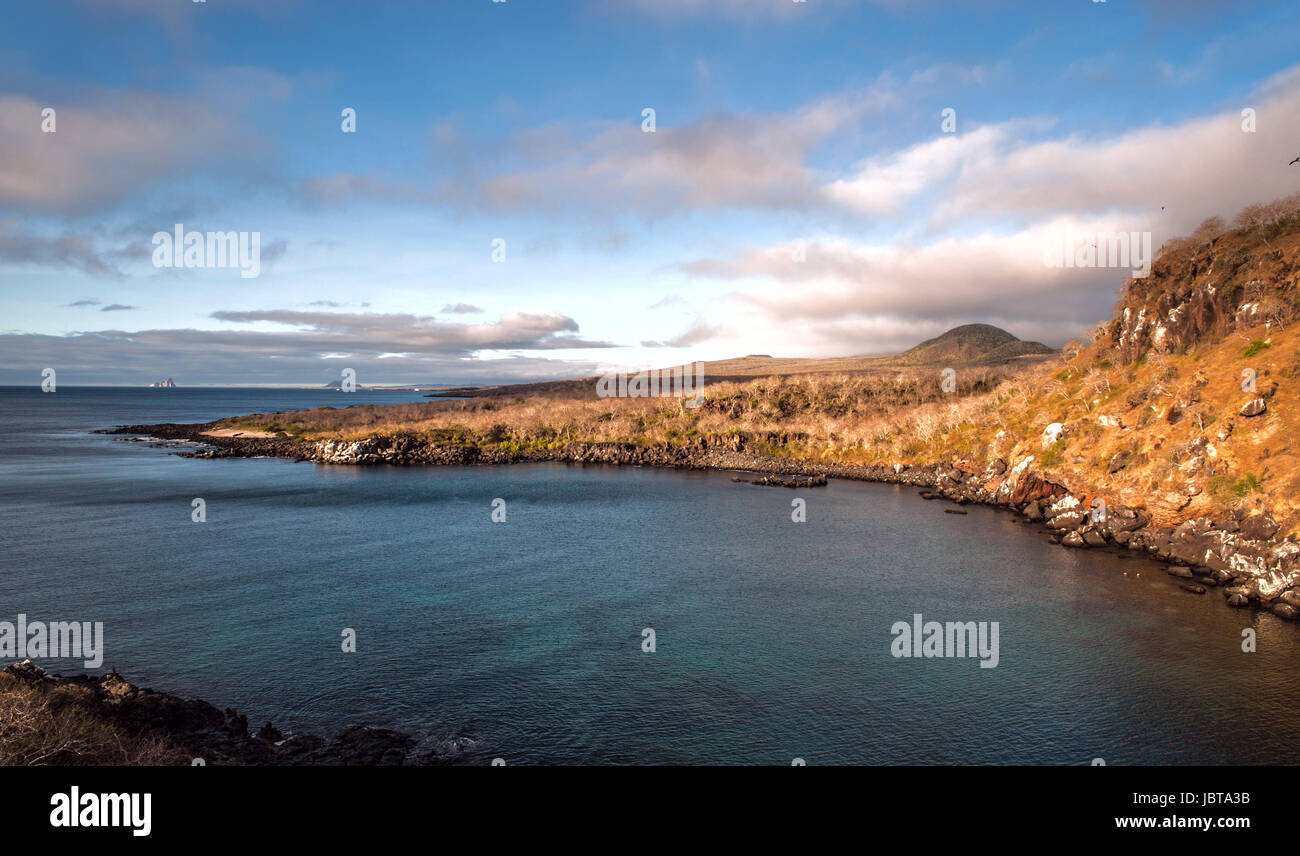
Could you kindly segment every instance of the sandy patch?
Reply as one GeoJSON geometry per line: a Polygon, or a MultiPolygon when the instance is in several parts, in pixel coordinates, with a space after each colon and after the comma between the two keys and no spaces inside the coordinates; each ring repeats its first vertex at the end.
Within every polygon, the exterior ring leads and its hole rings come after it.
{"type": "Polygon", "coordinates": [[[271,432],[255,430],[226,428],[202,432],[204,436],[223,437],[239,437],[253,439],[272,439],[277,436],[271,432]]]}

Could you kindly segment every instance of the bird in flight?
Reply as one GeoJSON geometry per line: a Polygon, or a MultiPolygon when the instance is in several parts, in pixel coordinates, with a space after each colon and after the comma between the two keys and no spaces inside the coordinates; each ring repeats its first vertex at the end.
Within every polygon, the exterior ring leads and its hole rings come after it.
{"type": "Polygon", "coordinates": [[[1300,157],[1297,157],[1297,158],[1292,161],[1291,161],[1289,165],[1295,165],[1296,163],[1300,163],[1300,157]]]}

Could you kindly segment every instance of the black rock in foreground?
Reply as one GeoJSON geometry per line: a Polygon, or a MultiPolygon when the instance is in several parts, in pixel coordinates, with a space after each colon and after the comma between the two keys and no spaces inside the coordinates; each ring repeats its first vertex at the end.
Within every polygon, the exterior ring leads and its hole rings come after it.
{"type": "Polygon", "coordinates": [[[312,735],[283,736],[269,722],[253,735],[246,717],[229,708],[222,710],[203,700],[188,700],[132,685],[113,670],[102,676],[61,677],[49,674],[28,660],[7,666],[0,674],[0,765],[280,765],[366,766],[441,765],[468,761],[460,754],[474,745],[463,737],[427,751],[417,751],[417,740],[407,733],[358,725],[349,726],[328,739],[312,735]]]}

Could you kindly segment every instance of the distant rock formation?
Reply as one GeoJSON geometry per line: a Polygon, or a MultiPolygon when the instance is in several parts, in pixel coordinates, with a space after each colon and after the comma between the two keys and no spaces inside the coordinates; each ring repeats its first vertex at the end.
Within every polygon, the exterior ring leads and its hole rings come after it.
{"type": "Polygon", "coordinates": [[[984,324],[967,324],[952,329],[935,338],[923,342],[894,358],[896,362],[907,364],[979,363],[997,363],[1028,355],[1048,355],[1056,352],[1042,343],[1022,341],[1012,334],[995,326],[984,324]]]}
{"type": "Polygon", "coordinates": [[[149,384],[150,388],[175,388],[176,384],[172,378],[168,377],[161,381],[149,384]]]}

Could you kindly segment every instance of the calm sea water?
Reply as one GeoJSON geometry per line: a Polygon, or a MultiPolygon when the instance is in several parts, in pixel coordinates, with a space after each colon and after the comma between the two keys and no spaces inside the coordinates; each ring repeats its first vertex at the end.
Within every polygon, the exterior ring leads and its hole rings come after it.
{"type": "MultiPolygon", "coordinates": [[[[227,389],[125,390],[60,387],[57,393],[0,387],[0,618],[104,621],[108,665],[138,683],[231,706],[282,729],[328,733],[357,720],[407,730],[430,742],[468,735],[480,742],[466,760],[529,763],[789,763],[798,756],[811,764],[1089,764],[1297,763],[1300,759],[1300,629],[1273,617],[1226,609],[1217,591],[1200,598],[1180,591],[1159,566],[1128,555],[1062,549],[1005,513],[969,505],[967,516],[947,515],[909,489],[841,481],[801,492],[731,483],[730,475],[546,464],[495,468],[348,468],[275,460],[186,460],[164,450],[89,432],[118,424],[188,420],[298,407],[419,400],[421,394],[227,389]],[[938,621],[999,621],[1000,664],[983,670],[975,659],[895,659],[890,626],[916,613],[938,621]],[[794,496],[807,499],[807,524],[789,520],[794,496]],[[339,649],[344,627],[357,630],[357,654],[339,649]],[[207,501],[207,523],[189,520],[194,497],[207,501]],[[1240,650],[1245,627],[1258,632],[1258,652],[1240,650]],[[495,498],[506,499],[506,523],[490,520],[495,498]],[[657,651],[642,652],[642,629],[655,630],[657,651]]],[[[83,672],[77,661],[49,661],[54,671],[83,672]]]]}

